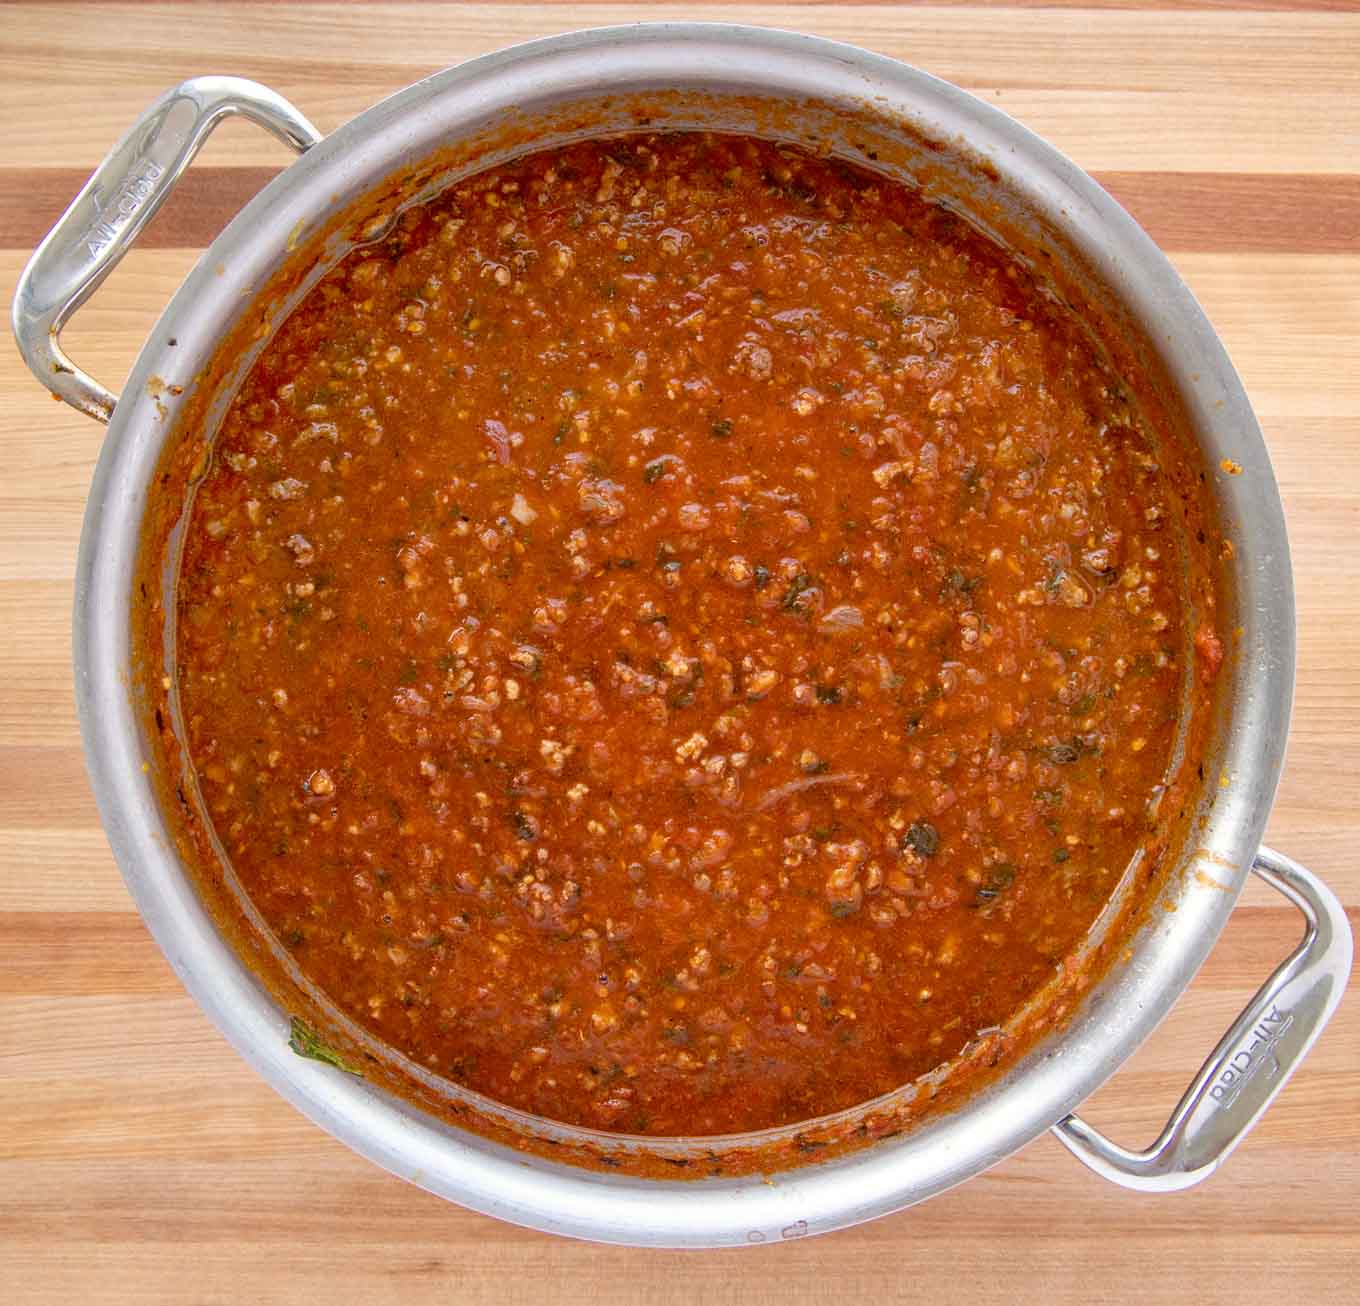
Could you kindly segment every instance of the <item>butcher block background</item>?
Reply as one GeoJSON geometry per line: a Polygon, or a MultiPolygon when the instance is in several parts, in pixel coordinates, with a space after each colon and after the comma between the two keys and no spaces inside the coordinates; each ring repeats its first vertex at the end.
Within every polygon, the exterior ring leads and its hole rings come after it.
{"type": "MultiPolygon", "coordinates": [[[[466,1213],[380,1171],[311,1125],[250,1072],[187,997],[137,917],[105,843],[83,770],[72,696],[69,643],[72,578],[83,505],[104,428],[48,398],[9,347],[0,346],[0,1300],[9,1303],[534,1303],[1099,1303],[1360,1301],[1360,1002],[1352,996],[1280,1099],[1217,1178],[1185,1194],[1149,1198],[1105,1185],[1045,1136],[983,1177],[913,1210],[831,1236],[721,1253],[646,1252],[566,1242],[466,1213]]],[[[655,5],[0,4],[0,296],[7,303],[26,257],[114,140],[161,90],[192,73],[241,73],[283,92],[326,132],[408,82],[477,54],[554,31],[647,18],[701,17],[803,29],[893,55],[957,83],[1019,118],[1093,173],[1166,249],[1223,337],[1257,408],[1285,498],[1299,594],[1299,676],[1288,763],[1268,837],[1328,879],[1355,916],[1360,890],[1360,10],[1342,0],[1182,0],[983,4],[655,5]]],[[[229,216],[288,159],[282,147],[246,124],[220,129],[136,249],[65,333],[71,356],[116,389],[170,293],[229,216]]],[[[1148,1142],[1221,1031],[1300,933],[1298,914],[1268,889],[1252,883],[1209,962],[1158,1034],[1087,1106],[1089,1119],[1131,1146],[1148,1142]]]]}

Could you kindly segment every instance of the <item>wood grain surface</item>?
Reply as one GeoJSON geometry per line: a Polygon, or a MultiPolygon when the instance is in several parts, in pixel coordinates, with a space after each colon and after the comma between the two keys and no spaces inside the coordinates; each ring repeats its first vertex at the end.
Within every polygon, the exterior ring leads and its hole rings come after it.
{"type": "MultiPolygon", "coordinates": [[[[140,923],[109,854],[83,773],[68,665],[71,582],[82,508],[103,429],[50,400],[8,348],[0,358],[0,1303],[593,1303],[995,1302],[1360,1302],[1360,1002],[1350,996],[1304,1067],[1219,1177],[1178,1197],[1139,1198],[1096,1180],[1047,1137],[967,1186],[898,1216],[818,1239],[738,1252],[679,1254],[600,1248],[521,1231],[450,1206],[377,1170],[315,1128],[251,1074],[186,996],[140,923]]],[[[1360,591],[1353,547],[1360,536],[1360,10],[1347,0],[1210,0],[729,6],[525,5],[281,4],[8,4],[0,10],[0,295],[7,303],[27,254],[113,141],[162,88],[195,72],[255,76],[291,98],[325,130],[437,67],[535,35],[628,19],[697,16],[804,29],[901,57],[964,86],[1020,118],[1097,175],[1165,247],[1222,334],[1261,416],[1289,515],[1299,602],[1299,678],[1287,768],[1269,838],[1324,875],[1353,912],[1360,897],[1360,591]]],[[[229,124],[211,142],[166,210],[65,335],[71,355],[116,388],[169,295],[224,220],[286,160],[283,149],[252,128],[229,124]]],[[[1089,1104],[1087,1116],[1123,1142],[1147,1141],[1223,1028],[1298,935],[1296,913],[1253,884],[1201,975],[1158,1033],[1089,1104]]]]}

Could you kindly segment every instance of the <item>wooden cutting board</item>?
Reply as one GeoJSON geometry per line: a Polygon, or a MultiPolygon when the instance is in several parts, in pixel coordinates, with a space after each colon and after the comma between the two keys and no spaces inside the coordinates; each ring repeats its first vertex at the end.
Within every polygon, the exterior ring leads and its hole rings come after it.
{"type": "MultiPolygon", "coordinates": [[[[26,1303],[577,1303],[840,1303],[1339,1302],[1360,1300],[1360,1003],[1352,996],[1285,1093],[1217,1178],[1182,1196],[1136,1197],[1093,1178],[1047,1136],[966,1187],[873,1225],[783,1246],[707,1254],[652,1253],[568,1243],[468,1214],[382,1173],[312,1126],[247,1070],[186,996],[140,923],[108,852],[82,770],[68,664],[71,584],[81,513],[102,428],[48,399],[10,349],[0,349],[0,1302],[26,1303]]],[[[646,18],[698,16],[804,29],[895,55],[962,85],[1020,118],[1093,172],[1163,244],[1221,332],[1258,409],[1287,504],[1298,587],[1300,672],[1287,771],[1270,826],[1271,841],[1324,875],[1355,914],[1360,880],[1360,587],[1351,549],[1360,537],[1360,11],[1345,0],[1096,0],[1088,7],[1020,0],[992,7],[941,2],[918,4],[638,7],[629,5],[9,4],[0,11],[0,295],[7,303],[26,256],[116,137],[163,88],[190,74],[230,71],[267,82],[328,130],[402,85],[474,54],[553,31],[646,18]]],[[[211,141],[173,202],[65,335],[72,357],[116,388],[170,293],[227,217],[286,159],[281,147],[247,125],[228,125],[211,141]]],[[[1148,1141],[1222,1029],[1300,933],[1295,911],[1254,883],[1202,973],[1155,1038],[1090,1102],[1086,1115],[1121,1141],[1148,1141]]]]}

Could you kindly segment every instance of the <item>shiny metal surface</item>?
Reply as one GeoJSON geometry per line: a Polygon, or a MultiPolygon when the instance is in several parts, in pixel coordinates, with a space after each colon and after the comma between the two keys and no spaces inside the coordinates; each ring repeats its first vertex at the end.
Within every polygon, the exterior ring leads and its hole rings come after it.
{"type": "Polygon", "coordinates": [[[161,205],[211,132],[229,116],[245,116],[301,153],[321,139],[316,129],[283,98],[257,83],[238,78],[205,76],[191,79],[163,94],[118,142],[33,255],[19,280],[11,312],[13,331],[26,362],[39,380],[61,399],[98,420],[109,422],[117,397],[71,362],[58,344],[61,327],[107,277],[161,205]]]}
{"type": "MultiPolygon", "coordinates": [[[[1265,447],[1241,386],[1211,327],[1165,258],[1124,212],[1073,164],[998,110],[917,70],[850,47],[784,32],[689,23],[639,25],[571,34],[482,57],[401,91],[318,143],[247,206],[195,267],[153,331],[115,408],[91,490],[78,565],[74,634],[77,696],[89,770],[109,838],[143,917],[188,988],[249,1063],[312,1119],[369,1158],[431,1191],[491,1215],[551,1232],[620,1243],[696,1247],[767,1242],[830,1230],[918,1202],[984,1170],[1053,1125],[1087,1162],[1117,1153],[1068,1114],[1128,1057],[1188,985],[1232,909],[1256,854],[1282,763],[1293,682],[1294,597],[1282,511],[1265,447]],[[1199,845],[1163,891],[1176,910],[1159,911],[1064,1027],[965,1104],[905,1134],[835,1161],[748,1180],[655,1181],[589,1172],[516,1152],[442,1123],[372,1086],[288,1051],[288,1020],[216,930],[181,866],[144,763],[152,757],[127,687],[132,657],[128,616],[139,531],[158,457],[180,409],[174,387],[191,385],[254,293],[266,285],[295,238],[393,173],[453,141],[477,138],[518,119],[537,124],[530,143],[543,148],[567,137],[553,113],[612,94],[656,96],[659,123],[758,131],[758,101],[828,103],[818,129],[840,155],[864,160],[853,125],[877,114],[905,121],[930,140],[963,141],[990,165],[997,192],[1057,227],[1159,351],[1211,468],[1231,457],[1245,473],[1215,482],[1219,508],[1232,529],[1241,639],[1231,663],[1232,707],[1208,764],[1230,782],[1204,788],[1199,845]]],[[[1292,1042],[1276,1041],[1282,1059],[1301,1055],[1330,1008],[1320,999],[1292,1042]]],[[[1338,992],[1344,978],[1339,940],[1346,928],[1325,903],[1316,913],[1335,933],[1326,969],[1338,992]]],[[[1266,1101],[1254,1087],[1231,1118],[1244,1128],[1266,1101]]],[[[1270,863],[1281,882],[1317,896],[1304,872],[1270,863]]],[[[1232,1142],[1201,1129],[1192,1109],[1186,1142],[1232,1142]]],[[[1209,1152],[1191,1149],[1169,1158],[1190,1172],[1209,1152]]],[[[595,130],[634,125],[624,108],[612,124],[607,107],[595,130]]],[[[100,395],[73,391],[81,407],[100,415],[100,395]]],[[[1309,951],[1296,980],[1318,974],[1309,951]]]]}
{"type": "Polygon", "coordinates": [[[1208,1057],[1153,1145],[1135,1152],[1114,1144],[1075,1114],[1054,1125],[1054,1134],[1087,1166],[1116,1184],[1144,1192],[1169,1192],[1192,1186],[1213,1174],[1274,1099],[1324,1027],[1340,1001],[1352,966],[1353,940],[1343,906],[1323,883],[1297,863],[1267,848],[1260,849],[1252,869],[1298,907],[1306,920],[1302,941],[1252,998],[1208,1057]]]}

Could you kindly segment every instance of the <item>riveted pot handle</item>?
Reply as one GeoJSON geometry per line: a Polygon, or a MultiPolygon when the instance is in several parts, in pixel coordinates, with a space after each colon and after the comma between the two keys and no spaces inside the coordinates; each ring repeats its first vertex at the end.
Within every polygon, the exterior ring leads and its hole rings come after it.
{"type": "Polygon", "coordinates": [[[70,362],[57,340],[63,325],[109,274],[163,202],[210,133],[225,117],[246,116],[301,153],[321,139],[314,126],[284,99],[260,84],[239,78],[210,76],[190,79],[162,95],[115,146],[34,253],[19,281],[12,309],[12,326],[21,351],[31,370],[60,400],[107,424],[118,397],[70,362]]]}
{"type": "Polygon", "coordinates": [[[1165,1192],[1193,1186],[1213,1173],[1257,1121],[1318,1037],[1340,1000],[1352,965],[1352,933],[1342,905],[1321,881],[1289,858],[1262,847],[1252,869],[1298,907],[1307,922],[1302,941],[1259,990],[1213,1050],[1155,1142],[1143,1151],[1130,1151],[1110,1141],[1080,1118],[1071,1114],[1052,1127],[1060,1141],[1090,1168],[1115,1184],[1142,1191],[1165,1192]]]}

